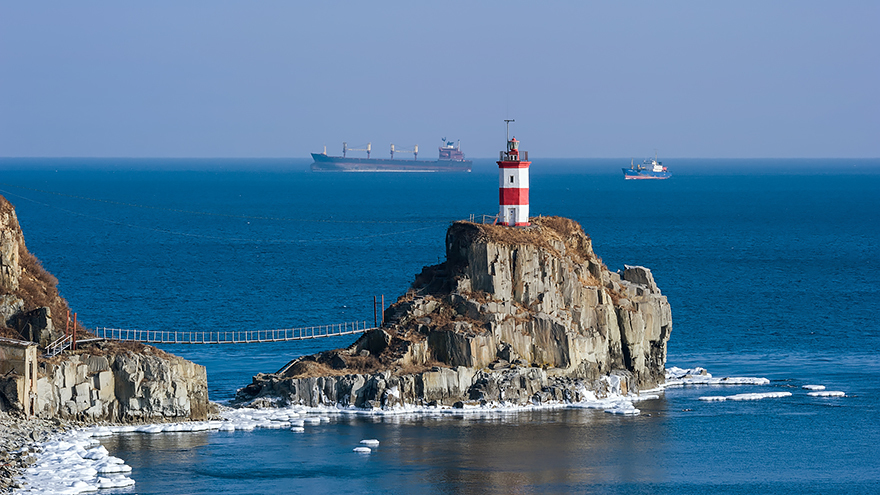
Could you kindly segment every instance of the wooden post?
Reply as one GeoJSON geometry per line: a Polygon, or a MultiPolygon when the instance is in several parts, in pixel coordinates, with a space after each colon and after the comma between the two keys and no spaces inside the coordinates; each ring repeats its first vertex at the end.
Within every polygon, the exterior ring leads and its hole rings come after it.
{"type": "Polygon", "coordinates": [[[67,313],[65,329],[65,336],[66,338],[69,334],[70,318],[70,312],[68,308],[67,313]]]}
{"type": "Polygon", "coordinates": [[[384,324],[384,293],[381,297],[381,302],[382,316],[381,320],[383,326],[384,324]]]}
{"type": "Polygon", "coordinates": [[[76,337],[77,323],[77,314],[75,311],[74,316],[74,322],[72,332],[72,350],[76,350],[76,345],[77,341],[76,337]]]}
{"type": "Polygon", "coordinates": [[[378,327],[377,311],[376,306],[377,302],[375,294],[373,297],[374,321],[374,327],[378,327]]]}

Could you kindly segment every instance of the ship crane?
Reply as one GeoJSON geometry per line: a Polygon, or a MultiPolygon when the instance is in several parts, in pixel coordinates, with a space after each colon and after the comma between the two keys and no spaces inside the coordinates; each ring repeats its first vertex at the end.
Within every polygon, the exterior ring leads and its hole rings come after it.
{"type": "Polygon", "coordinates": [[[370,158],[371,148],[371,143],[367,143],[365,148],[349,148],[346,142],[343,142],[343,157],[347,157],[346,156],[347,151],[366,151],[368,160],[370,158]]]}
{"type": "Polygon", "coordinates": [[[414,156],[414,160],[417,160],[418,150],[418,145],[414,145],[413,149],[401,148],[396,148],[394,144],[391,144],[390,149],[391,155],[391,159],[393,159],[395,153],[412,153],[414,156]]]}

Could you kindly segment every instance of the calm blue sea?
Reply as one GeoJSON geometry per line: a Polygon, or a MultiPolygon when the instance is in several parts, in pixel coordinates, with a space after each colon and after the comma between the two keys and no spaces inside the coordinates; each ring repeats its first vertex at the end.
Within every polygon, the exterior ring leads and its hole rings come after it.
{"type": "MultiPolygon", "coordinates": [[[[674,178],[666,181],[624,181],[620,169],[628,160],[534,160],[530,195],[532,215],[559,215],[577,219],[592,238],[596,252],[612,270],[631,264],[648,266],[673,308],[674,327],[669,344],[668,366],[703,366],[715,375],[769,377],[770,386],[669,388],[659,399],[639,403],[640,417],[621,417],[588,410],[535,411],[494,417],[429,417],[353,418],[316,426],[306,434],[277,430],[115,436],[104,440],[105,447],[133,467],[134,488],[105,493],[174,494],[293,493],[737,493],[875,493],[880,491],[880,280],[880,160],[666,160],[674,178]],[[790,390],[790,397],[748,401],[705,402],[699,396],[790,390]],[[843,398],[811,398],[800,386],[817,383],[848,394],[843,398]],[[368,457],[351,452],[363,438],[378,438],[382,445],[368,457]]],[[[308,172],[306,160],[0,159],[0,192],[15,205],[28,247],[59,280],[59,289],[86,326],[146,329],[236,330],[282,328],[373,319],[372,297],[385,295],[386,305],[403,293],[423,266],[443,261],[445,229],[454,220],[497,211],[497,181],[491,161],[478,161],[472,174],[321,174],[308,172]]],[[[258,372],[273,372],[294,357],[351,343],[351,337],[295,343],[230,346],[172,346],[165,349],[207,366],[212,401],[227,401],[258,372]]]]}

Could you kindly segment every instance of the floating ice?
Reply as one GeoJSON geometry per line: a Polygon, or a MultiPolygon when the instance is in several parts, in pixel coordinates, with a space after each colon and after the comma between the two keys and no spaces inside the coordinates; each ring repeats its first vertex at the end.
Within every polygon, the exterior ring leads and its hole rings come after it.
{"type": "Polygon", "coordinates": [[[619,415],[635,416],[640,414],[640,410],[634,407],[631,402],[621,403],[614,407],[603,410],[607,413],[619,415]]]}
{"type": "Polygon", "coordinates": [[[114,434],[113,430],[107,427],[97,427],[92,430],[92,436],[97,437],[110,436],[114,434]]]}
{"type": "Polygon", "coordinates": [[[298,432],[300,433],[305,431],[305,428],[301,426],[294,426],[290,428],[290,431],[294,432],[298,432]]]}
{"type": "Polygon", "coordinates": [[[114,457],[110,457],[106,460],[98,463],[96,467],[97,473],[98,474],[126,473],[131,472],[132,468],[124,463],[122,460],[114,457]]]}
{"type": "Polygon", "coordinates": [[[375,439],[365,439],[360,441],[360,444],[362,444],[369,447],[378,447],[380,443],[379,440],[375,439]]]}
{"type": "Polygon", "coordinates": [[[842,391],[815,391],[807,393],[809,396],[818,397],[845,397],[846,394],[842,391]]]}
{"type": "Polygon", "coordinates": [[[110,478],[100,477],[97,480],[99,489],[121,488],[122,487],[132,486],[135,484],[135,480],[122,476],[118,476],[110,478]]]}
{"type": "Polygon", "coordinates": [[[666,382],[659,388],[665,388],[677,386],[696,385],[766,385],[770,383],[770,379],[758,377],[727,377],[715,378],[703,368],[699,367],[691,369],[684,369],[676,367],[671,367],[666,369],[666,382]]]}
{"type": "Polygon", "coordinates": [[[367,454],[371,453],[371,448],[367,447],[354,447],[353,451],[360,454],[367,454]]]}
{"type": "Polygon", "coordinates": [[[735,401],[758,400],[768,398],[776,398],[787,397],[793,395],[789,392],[767,392],[763,393],[747,393],[728,396],[709,396],[699,397],[699,400],[704,401],[722,401],[731,400],[735,401]]]}
{"type": "Polygon", "coordinates": [[[281,429],[289,427],[289,423],[272,422],[273,423],[271,423],[267,425],[261,425],[261,427],[269,429],[281,429]]]}
{"type": "Polygon", "coordinates": [[[802,388],[804,389],[818,391],[825,390],[826,387],[823,385],[803,385],[802,388]]]}

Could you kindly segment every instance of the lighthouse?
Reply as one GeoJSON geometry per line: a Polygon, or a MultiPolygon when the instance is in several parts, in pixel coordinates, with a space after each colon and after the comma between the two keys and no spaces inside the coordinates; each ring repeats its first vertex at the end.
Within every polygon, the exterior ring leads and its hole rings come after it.
{"type": "Polygon", "coordinates": [[[505,120],[508,126],[507,149],[500,152],[500,158],[497,162],[499,169],[499,214],[498,219],[499,223],[511,226],[529,226],[529,169],[528,152],[519,150],[520,141],[509,137],[509,123],[514,120],[505,120]]]}

